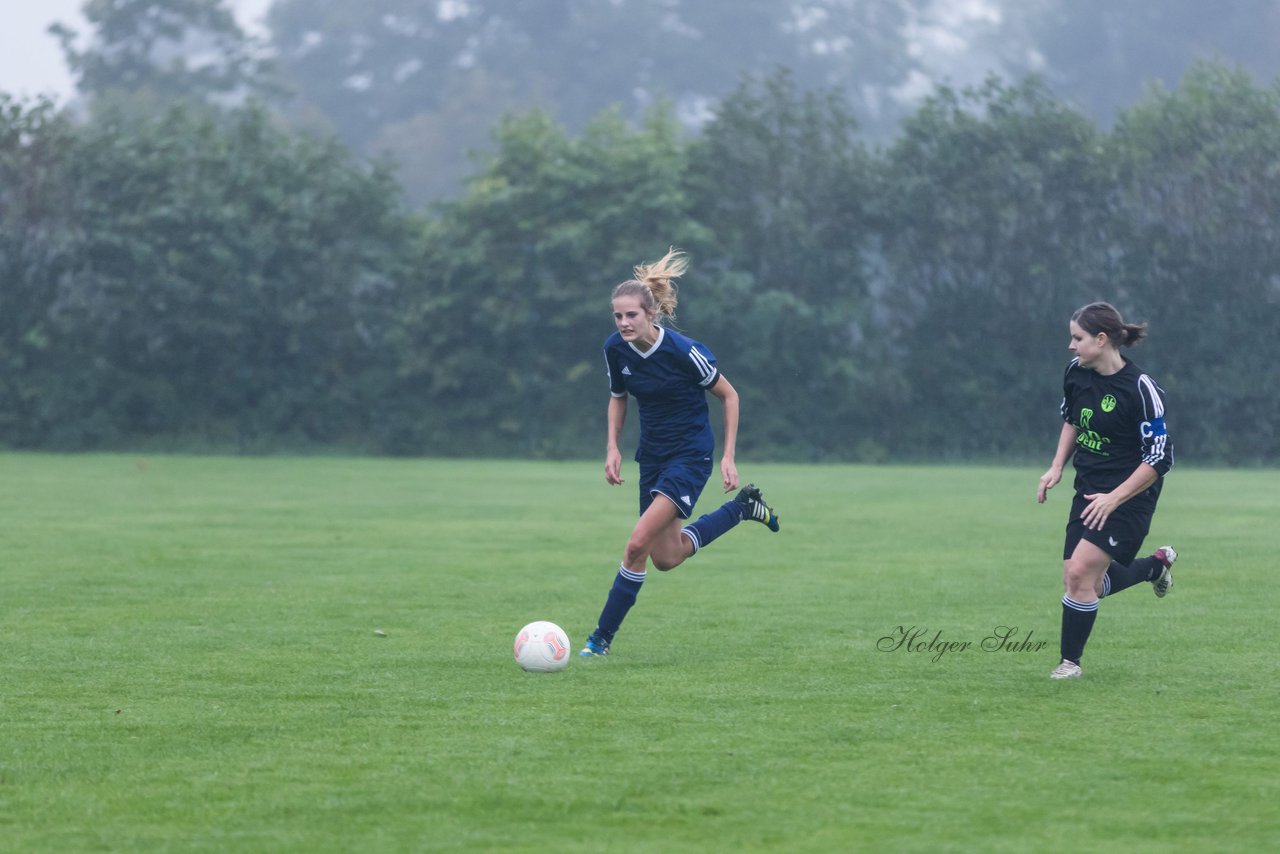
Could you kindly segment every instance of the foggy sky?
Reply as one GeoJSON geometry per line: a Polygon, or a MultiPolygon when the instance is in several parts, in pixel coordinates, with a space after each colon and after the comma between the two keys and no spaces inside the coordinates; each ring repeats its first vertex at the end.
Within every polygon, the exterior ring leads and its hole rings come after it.
{"type": "MultiPolygon", "coordinates": [[[[66,102],[74,93],[74,83],[65,65],[60,45],[46,29],[54,22],[64,23],[80,34],[82,46],[90,28],[80,12],[85,0],[14,0],[5,4],[0,16],[0,90],[21,97],[42,94],[55,95],[60,102],[66,102]]],[[[251,33],[261,32],[257,24],[270,6],[271,0],[229,0],[228,6],[233,9],[242,27],[251,33]]]]}

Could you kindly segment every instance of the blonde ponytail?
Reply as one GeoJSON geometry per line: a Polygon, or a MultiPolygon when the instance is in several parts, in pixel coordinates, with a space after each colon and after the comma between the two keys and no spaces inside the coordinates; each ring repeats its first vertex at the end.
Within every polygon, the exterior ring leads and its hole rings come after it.
{"type": "Polygon", "coordinates": [[[639,296],[645,309],[654,313],[656,322],[661,322],[663,318],[674,319],[678,301],[676,279],[683,275],[688,265],[687,255],[682,251],[672,247],[659,261],[645,265],[638,265],[633,269],[634,279],[622,283],[614,289],[613,298],[628,295],[639,296]]]}

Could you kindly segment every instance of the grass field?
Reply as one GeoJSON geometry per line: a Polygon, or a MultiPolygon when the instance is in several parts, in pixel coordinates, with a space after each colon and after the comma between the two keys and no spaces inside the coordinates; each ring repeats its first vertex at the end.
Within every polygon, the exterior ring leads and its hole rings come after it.
{"type": "MultiPolygon", "coordinates": [[[[745,524],[670,574],[652,574],[607,660],[573,661],[562,674],[524,674],[510,659],[514,632],[533,618],[557,621],[578,646],[593,626],[635,514],[634,464],[622,489],[604,486],[600,463],[0,455],[0,850],[9,851],[970,851],[1280,851],[1276,520],[1280,515],[1276,471],[1175,470],[1147,546],[1173,542],[1181,552],[1172,594],[1157,601],[1146,584],[1104,601],[1079,681],[1052,682],[1060,615],[1060,533],[1071,494],[1063,484],[1042,508],[1033,499],[1040,468],[741,466],[782,514],[781,534],[745,524]],[[1020,648],[983,651],[983,639],[1012,626],[1020,648]]],[[[713,485],[698,509],[719,503],[713,485]]]]}

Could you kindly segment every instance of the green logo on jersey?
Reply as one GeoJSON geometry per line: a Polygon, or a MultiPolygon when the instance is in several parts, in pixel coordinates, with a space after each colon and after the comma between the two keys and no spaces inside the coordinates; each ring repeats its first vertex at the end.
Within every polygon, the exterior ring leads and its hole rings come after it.
{"type": "Polygon", "coordinates": [[[1087,408],[1081,408],[1079,431],[1077,438],[1077,444],[1095,453],[1107,455],[1102,447],[1111,441],[1088,428],[1094,414],[1094,410],[1087,408]]]}
{"type": "Polygon", "coordinates": [[[1108,413],[1114,410],[1117,401],[1113,395],[1107,394],[1109,395],[1104,396],[1101,402],[1101,410],[1108,413]]]}

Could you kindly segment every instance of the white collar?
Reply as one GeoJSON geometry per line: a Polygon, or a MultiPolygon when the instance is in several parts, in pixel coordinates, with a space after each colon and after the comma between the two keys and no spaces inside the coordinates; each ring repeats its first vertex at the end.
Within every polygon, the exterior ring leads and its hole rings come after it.
{"type": "Polygon", "coordinates": [[[656,352],[663,342],[665,335],[665,327],[657,326],[659,332],[652,345],[646,351],[642,351],[632,342],[626,342],[637,354],[646,359],[651,355],[656,352]]]}

